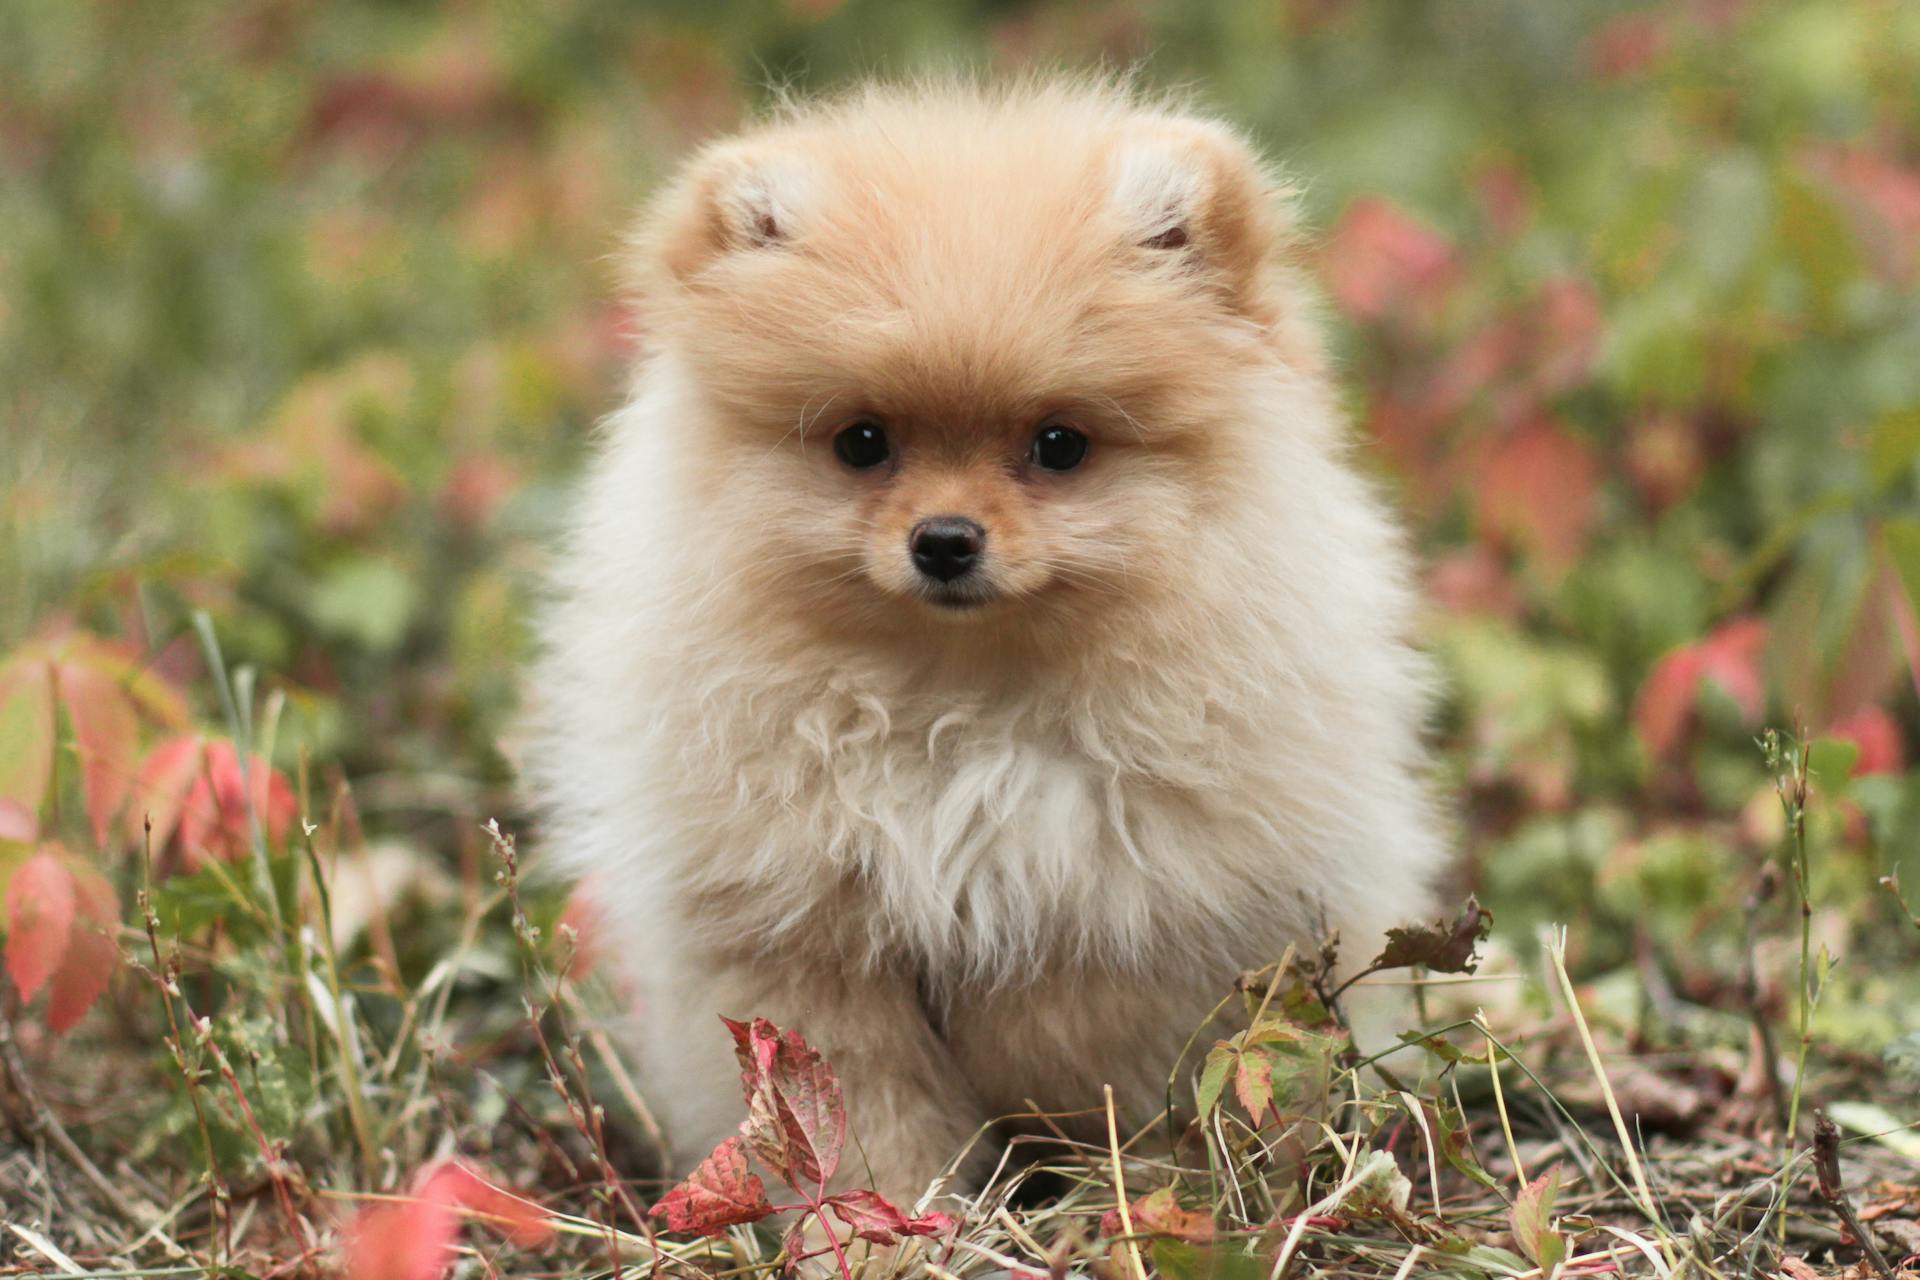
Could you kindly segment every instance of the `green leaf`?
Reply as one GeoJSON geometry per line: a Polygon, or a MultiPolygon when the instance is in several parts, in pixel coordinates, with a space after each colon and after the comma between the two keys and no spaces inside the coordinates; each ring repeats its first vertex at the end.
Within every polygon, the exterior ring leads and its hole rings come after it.
{"type": "Polygon", "coordinates": [[[243,940],[258,936],[257,924],[248,911],[237,880],[230,869],[218,864],[210,864],[189,875],[173,876],[156,885],[152,892],[152,903],[165,938],[191,937],[216,920],[227,922],[234,933],[243,940]]]}
{"type": "Polygon", "coordinates": [[[1229,1076],[1233,1069],[1236,1055],[1232,1047],[1225,1042],[1220,1042],[1207,1056],[1196,1092],[1196,1106],[1203,1120],[1210,1115],[1218,1104],[1229,1076]]]}
{"type": "Polygon", "coordinates": [[[360,557],[334,566],[318,583],[307,604],[314,622],[325,630],[378,654],[396,650],[410,627],[420,597],[414,581],[392,563],[376,557],[360,557]]]}
{"type": "Polygon", "coordinates": [[[1894,567],[1910,606],[1920,610],[1920,519],[1907,517],[1887,520],[1880,526],[1883,544],[1894,567]]]}
{"type": "Polygon", "coordinates": [[[30,814],[38,814],[51,781],[55,727],[51,671],[44,662],[22,659],[0,671],[0,798],[13,801],[30,814]]]}
{"type": "Polygon", "coordinates": [[[1920,1031],[1910,1031],[1888,1044],[1883,1052],[1883,1060],[1890,1075],[1920,1085],[1920,1031]]]}
{"type": "Polygon", "coordinates": [[[1526,1186],[1515,1200],[1509,1216],[1515,1241],[1524,1254],[1549,1275],[1565,1255],[1565,1240],[1551,1229],[1554,1204],[1560,1185],[1560,1167],[1556,1167],[1526,1186]]]}
{"type": "Polygon", "coordinates": [[[1168,1238],[1155,1240],[1151,1251],[1155,1271],[1167,1280],[1265,1280],[1268,1268],[1264,1260],[1246,1252],[1202,1246],[1168,1238]]]}
{"type": "Polygon", "coordinates": [[[1441,1101],[1432,1108],[1438,1132],[1441,1152],[1451,1166],[1466,1176],[1491,1189],[1497,1187],[1497,1182],[1479,1163],[1471,1144],[1471,1134],[1464,1114],[1441,1101]]]}
{"type": "Polygon", "coordinates": [[[1830,791],[1839,791],[1846,787],[1860,755],[1858,744],[1840,739],[1821,739],[1810,745],[1808,753],[1808,769],[1811,776],[1830,791]]]}
{"type": "Polygon", "coordinates": [[[1875,489],[1887,489],[1910,471],[1916,458],[1920,456],[1920,407],[1884,416],[1874,424],[1868,439],[1868,464],[1870,479],[1875,489]]]}
{"type": "MultiPolygon", "coordinates": [[[[1423,1049],[1441,1061],[1451,1064],[1485,1065],[1487,1061],[1487,1044],[1476,1045],[1471,1051],[1464,1049],[1438,1034],[1408,1031],[1399,1033],[1398,1038],[1402,1044],[1423,1049]]],[[[1494,1045],[1493,1052],[1496,1061],[1508,1060],[1511,1055],[1494,1045]]]]}

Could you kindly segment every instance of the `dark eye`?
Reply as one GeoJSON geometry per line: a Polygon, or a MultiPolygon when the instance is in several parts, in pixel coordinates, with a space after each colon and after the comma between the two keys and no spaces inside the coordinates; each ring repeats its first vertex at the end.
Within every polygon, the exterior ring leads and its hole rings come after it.
{"type": "Polygon", "coordinates": [[[866,470],[885,462],[891,453],[884,428],[876,419],[861,419],[840,430],[834,438],[833,445],[836,456],[848,467],[858,470],[866,470]]]}
{"type": "Polygon", "coordinates": [[[1072,470],[1084,460],[1090,443],[1084,434],[1070,427],[1055,425],[1044,429],[1035,437],[1030,454],[1035,464],[1047,470],[1062,472],[1072,470]]]}

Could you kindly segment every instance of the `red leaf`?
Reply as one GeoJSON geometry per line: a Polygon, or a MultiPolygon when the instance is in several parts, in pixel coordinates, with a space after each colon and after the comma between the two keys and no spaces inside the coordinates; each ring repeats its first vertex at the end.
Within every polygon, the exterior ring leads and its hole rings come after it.
{"type": "Polygon", "coordinates": [[[127,812],[129,838],[137,847],[144,837],[146,824],[151,823],[152,848],[157,852],[165,848],[180,818],[189,792],[200,769],[204,744],[200,736],[188,734],[168,739],[151,747],[134,778],[132,799],[127,812]]]}
{"type": "Polygon", "coordinates": [[[1874,704],[1867,704],[1835,722],[1828,728],[1831,735],[1854,743],[1860,752],[1852,770],[1852,777],[1902,773],[1906,766],[1903,737],[1896,721],[1884,708],[1874,704]]]}
{"type": "Polygon", "coordinates": [[[1669,47],[1671,33],[1661,14],[1653,10],[1614,18],[1600,27],[1587,41],[1586,57],[1597,77],[1603,80],[1617,80],[1631,77],[1647,70],[1663,56],[1669,47]]]}
{"type": "Polygon", "coordinates": [[[424,1180],[420,1194],[422,1198],[454,1205],[486,1220],[519,1246],[531,1246],[543,1243],[553,1235],[553,1229],[546,1210],[537,1204],[492,1184],[460,1161],[445,1161],[431,1168],[424,1180]]]}
{"type": "Polygon", "coordinates": [[[458,1222],[452,1205],[442,1200],[423,1197],[404,1202],[375,1205],[362,1210],[348,1229],[346,1273],[348,1280],[439,1280],[453,1258],[458,1222]]]}
{"type": "Polygon", "coordinates": [[[0,796],[0,840],[31,844],[37,837],[37,822],[35,814],[17,801],[0,796]]]}
{"type": "Polygon", "coordinates": [[[14,874],[8,889],[8,934],[6,944],[6,967],[23,1001],[31,1000],[43,984],[57,971],[68,946],[76,908],[76,892],[72,873],[57,852],[50,849],[35,855],[14,874]]]}
{"type": "Polygon", "coordinates": [[[1259,1125],[1262,1116],[1271,1105],[1273,1092],[1272,1073],[1274,1063],[1266,1052],[1247,1051],[1240,1055],[1235,1078],[1235,1093],[1255,1125],[1259,1125]]]}
{"type": "MultiPolygon", "coordinates": [[[[1210,1215],[1202,1211],[1190,1210],[1180,1206],[1172,1187],[1163,1187],[1130,1203],[1129,1213],[1135,1233],[1168,1236],[1192,1243],[1203,1243],[1212,1239],[1215,1225],[1210,1215]]],[[[1124,1224],[1117,1208],[1106,1212],[1101,1223],[1101,1235],[1116,1236],[1123,1232],[1124,1224]]]]}
{"type": "Polygon", "coordinates": [[[1348,206],[1328,242],[1325,269],[1329,289],[1346,312],[1365,319],[1379,318],[1397,307],[1423,303],[1430,307],[1452,282],[1456,267],[1452,244],[1437,232],[1378,197],[1363,197],[1348,206]]]}
{"type": "Polygon", "coordinates": [[[518,486],[519,478],[510,464],[501,456],[491,453],[474,453],[456,460],[450,468],[437,499],[439,506],[451,522],[470,532],[484,529],[518,486]]]}
{"type": "Polygon", "coordinates": [[[106,990],[120,956],[115,936],[120,918],[118,898],[106,877],[89,867],[71,868],[76,911],[67,946],[52,981],[47,1017],[50,1030],[61,1035],[78,1022],[106,990]]]}
{"type": "Polygon", "coordinates": [[[1528,375],[1539,393],[1552,396],[1585,383],[1598,349],[1604,326],[1604,311],[1592,287],[1577,277],[1557,276],[1545,282],[1536,297],[1529,302],[1524,322],[1530,342],[1528,375]]]}
{"type": "Polygon", "coordinates": [[[1920,255],[1920,171],[1870,147],[1825,147],[1810,152],[1806,162],[1823,186],[1839,193],[1853,230],[1875,269],[1898,284],[1910,282],[1920,255]]]}
{"type": "Polygon", "coordinates": [[[116,682],[94,667],[70,660],[57,667],[61,697],[72,723],[82,766],[82,782],[88,815],[97,844],[105,847],[113,819],[126,799],[134,773],[139,723],[132,702],[116,682]]]}
{"type": "Polygon", "coordinates": [[[1673,650],[1660,659],[1637,695],[1633,714],[1636,727],[1649,751],[1658,758],[1670,754],[1684,739],[1693,722],[1702,678],[1711,678],[1734,700],[1749,723],[1757,722],[1765,713],[1766,693],[1762,667],[1767,637],[1766,624],[1758,618],[1744,617],[1727,622],[1700,642],[1673,650]]]}
{"type": "Polygon", "coordinates": [[[757,1221],[773,1213],[761,1177],[748,1171],[744,1139],[736,1136],[721,1143],[690,1177],[675,1187],[649,1210],[664,1217],[670,1231],[716,1235],[731,1226],[757,1221]]]}
{"type": "Polygon", "coordinates": [[[795,1031],[782,1031],[764,1018],[756,1018],[750,1025],[722,1018],[735,1039],[750,1111],[740,1133],[760,1160],[798,1190],[803,1182],[823,1188],[837,1167],[844,1142],[847,1122],[839,1083],[830,1065],[795,1031]]]}
{"type": "Polygon", "coordinates": [[[60,645],[61,665],[84,664],[112,683],[135,709],[136,714],[163,728],[183,730],[190,722],[185,695],[157,666],[159,656],[150,658],[128,645],[83,632],[75,632],[60,645]]]}
{"type": "Polygon", "coordinates": [[[246,857],[250,848],[249,804],[260,822],[269,844],[280,845],[295,813],[295,800],[286,778],[257,755],[252,757],[244,781],[236,749],[229,740],[214,740],[205,744],[202,766],[183,801],[178,831],[188,867],[195,868],[208,856],[231,861],[246,857]]]}
{"type": "Polygon", "coordinates": [[[1427,595],[1441,608],[1450,612],[1466,614],[1483,614],[1516,621],[1525,610],[1524,598],[1497,554],[1485,546],[1475,546],[1434,558],[1427,582],[1427,595]]]}
{"type": "Polygon", "coordinates": [[[947,1214],[935,1212],[911,1219],[877,1192],[870,1190],[854,1190],[841,1193],[827,1200],[826,1206],[860,1238],[886,1246],[905,1236],[930,1236],[952,1229],[955,1221],[947,1214]]]}
{"type": "Polygon", "coordinates": [[[1690,723],[1701,669],[1699,653],[1689,645],[1671,652],[1658,661],[1637,695],[1633,715],[1634,722],[1644,744],[1655,757],[1665,757],[1680,743],[1690,723]]]}
{"type": "Polygon", "coordinates": [[[19,660],[0,670],[0,795],[33,815],[39,811],[51,779],[55,735],[54,704],[49,666],[41,660],[19,660]]]}
{"type": "Polygon", "coordinates": [[[1551,567],[1564,569],[1579,557],[1594,514],[1599,469],[1591,448],[1547,420],[1536,420],[1509,434],[1493,446],[1479,490],[1479,515],[1482,532],[1502,544],[1523,546],[1551,567]]]}
{"type": "Polygon", "coordinates": [[[1762,666],[1766,648],[1767,630],[1765,622],[1758,618],[1746,617],[1732,620],[1714,631],[1700,645],[1703,673],[1717,682],[1739,707],[1748,722],[1757,722],[1766,711],[1766,692],[1762,666]]]}

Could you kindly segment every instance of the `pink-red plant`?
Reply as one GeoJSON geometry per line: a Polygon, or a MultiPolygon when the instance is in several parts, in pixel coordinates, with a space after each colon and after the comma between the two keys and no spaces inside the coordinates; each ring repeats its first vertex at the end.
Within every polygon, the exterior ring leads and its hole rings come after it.
{"type": "Polygon", "coordinates": [[[722,1019],[734,1037],[749,1112],[737,1135],[722,1142],[690,1176],[651,1208],[674,1231],[716,1235],[733,1226],[759,1221],[777,1212],[799,1212],[784,1241],[790,1261],[803,1257],[803,1233],[809,1219],[818,1219],[844,1276],[851,1274],[829,1213],[858,1238],[887,1246],[909,1237],[938,1235],[955,1227],[954,1219],[939,1211],[911,1217],[873,1190],[847,1190],[828,1195],[827,1187],[838,1168],[848,1126],[840,1084],[830,1064],[795,1031],[783,1031],[762,1017],[749,1023],[722,1019]],[[763,1179],[749,1170],[748,1151],[800,1197],[798,1203],[776,1205],[769,1200],[763,1179]]]}

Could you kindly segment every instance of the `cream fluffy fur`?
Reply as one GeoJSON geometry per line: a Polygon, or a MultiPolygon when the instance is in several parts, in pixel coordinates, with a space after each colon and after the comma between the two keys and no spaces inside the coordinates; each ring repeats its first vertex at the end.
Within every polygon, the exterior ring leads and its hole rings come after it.
{"type": "Polygon", "coordinates": [[[801,1030],[837,1064],[877,1186],[910,1202],[981,1123],[1027,1107],[1086,1108],[1107,1082],[1137,1120],[1157,1112],[1177,1049],[1238,972],[1337,928],[1351,958],[1370,957],[1384,928],[1427,912],[1444,836],[1421,780],[1428,669],[1411,647],[1407,558],[1380,503],[1347,461],[1340,419],[1290,260],[1289,201],[1232,132],[1097,82],[1046,82],[992,90],[954,82],[878,88],[799,108],[698,156],[646,217],[634,254],[648,344],[631,403],[611,420],[577,513],[535,690],[545,733],[532,770],[553,854],[592,882],[637,996],[635,1043],[650,1098],[689,1165],[735,1127],[743,1110],[720,1015],[763,1015],[801,1030]],[[948,512],[985,525],[984,604],[957,610],[930,600],[906,553],[912,523],[948,512]],[[1084,465],[1056,475],[1026,460],[1036,429],[1067,422],[1092,440],[1084,465]],[[866,418],[885,424],[893,455],[869,473],[835,458],[835,431],[866,418]]]}

